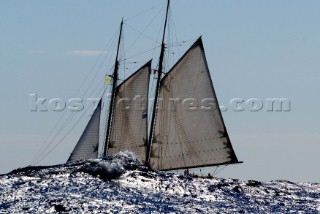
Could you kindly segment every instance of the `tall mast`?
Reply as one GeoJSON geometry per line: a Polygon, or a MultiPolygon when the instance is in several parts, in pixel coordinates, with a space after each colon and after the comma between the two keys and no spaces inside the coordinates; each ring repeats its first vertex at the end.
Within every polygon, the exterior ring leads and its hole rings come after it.
{"type": "Polygon", "coordinates": [[[159,60],[159,64],[157,80],[155,92],[155,96],[154,100],[152,116],[150,129],[150,133],[149,137],[148,142],[146,157],[146,166],[149,166],[149,161],[150,153],[152,142],[153,136],[153,132],[155,121],[157,107],[159,91],[160,82],[163,68],[163,63],[165,47],[165,37],[167,22],[170,0],[168,0],[167,3],[166,13],[164,27],[162,39],[160,55],[159,60]]]}
{"type": "Polygon", "coordinates": [[[114,110],[114,106],[116,89],[117,85],[118,77],[119,61],[118,58],[120,46],[121,39],[122,33],[123,21],[123,17],[120,26],[120,31],[118,41],[116,57],[115,62],[113,77],[113,84],[111,97],[109,109],[108,122],[106,133],[106,136],[104,144],[105,145],[103,151],[103,156],[106,156],[108,146],[111,130],[112,118],[112,114],[114,110]]]}

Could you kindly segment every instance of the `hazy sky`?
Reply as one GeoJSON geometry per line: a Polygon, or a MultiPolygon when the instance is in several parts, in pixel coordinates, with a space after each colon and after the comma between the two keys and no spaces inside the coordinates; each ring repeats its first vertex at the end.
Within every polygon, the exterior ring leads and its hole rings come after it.
{"type": "MultiPolygon", "coordinates": [[[[320,182],[319,162],[320,140],[319,110],[320,104],[319,94],[320,88],[320,2],[316,0],[267,0],[263,1],[247,0],[172,0],[170,28],[171,41],[184,41],[181,51],[188,47],[198,36],[203,35],[205,49],[215,88],[220,104],[230,107],[229,101],[235,98],[247,99],[256,98],[266,103],[266,98],[286,98],[290,100],[291,112],[268,112],[265,105],[261,111],[253,112],[246,110],[239,112],[229,110],[222,113],[234,148],[239,160],[244,161],[241,165],[227,166],[218,176],[246,179],[270,180],[275,179],[320,182]]],[[[0,93],[1,97],[0,114],[0,173],[5,173],[18,167],[29,165],[45,142],[52,142],[54,146],[64,135],[68,136],[39,164],[56,164],[65,162],[77,141],[89,117],[77,113],[70,119],[71,112],[30,112],[30,94],[35,93],[40,97],[69,99],[75,97],[87,98],[97,96],[105,84],[103,80],[106,72],[111,70],[114,59],[115,41],[121,17],[128,18],[124,27],[124,53],[126,58],[153,48],[158,45],[152,40],[159,41],[164,15],[165,0],[108,0],[86,1],[80,0],[54,1],[32,0],[27,1],[0,0],[0,93]],[[138,32],[144,32],[143,36],[139,36],[138,32]],[[76,127],[68,133],[72,126],[76,127]],[[69,121],[64,127],[64,121],[69,121]],[[107,45],[112,41],[113,46],[107,45]]],[[[153,67],[157,65],[158,49],[132,58],[138,64],[127,62],[128,72],[154,56],[155,60],[153,67]]]]}

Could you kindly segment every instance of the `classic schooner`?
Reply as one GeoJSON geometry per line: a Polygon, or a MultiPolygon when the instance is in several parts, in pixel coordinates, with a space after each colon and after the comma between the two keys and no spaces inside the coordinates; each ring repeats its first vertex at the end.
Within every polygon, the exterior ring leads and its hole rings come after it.
{"type": "MultiPolygon", "coordinates": [[[[212,166],[225,165],[239,163],[233,148],[226,128],[221,113],[206,59],[202,40],[200,36],[168,72],[164,74],[163,69],[164,54],[166,45],[165,41],[166,29],[170,0],[168,0],[157,73],[157,79],[154,98],[153,109],[149,111],[148,103],[149,85],[151,69],[151,60],[118,85],[118,78],[119,60],[118,56],[123,24],[123,19],[121,23],[114,69],[111,96],[107,122],[107,128],[103,146],[103,156],[114,155],[121,151],[131,150],[143,164],[154,169],[163,170],[169,170],[212,166]],[[148,126],[148,112],[151,112],[151,122],[148,126]],[[134,102],[137,98],[140,102],[134,102]]],[[[67,162],[93,158],[98,158],[100,119],[102,113],[102,97],[93,114],[67,162]]]]}

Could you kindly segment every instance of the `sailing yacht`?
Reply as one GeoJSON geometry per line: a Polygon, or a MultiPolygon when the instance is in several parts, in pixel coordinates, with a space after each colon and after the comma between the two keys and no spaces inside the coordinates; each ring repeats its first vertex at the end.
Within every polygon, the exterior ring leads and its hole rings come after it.
{"type": "MultiPolygon", "coordinates": [[[[118,79],[119,59],[118,55],[123,25],[123,19],[121,23],[113,76],[111,98],[108,113],[106,136],[103,142],[103,156],[114,155],[121,151],[133,151],[141,163],[154,169],[163,170],[169,170],[222,165],[240,163],[234,151],[221,113],[209,70],[201,36],[194,43],[167,73],[163,73],[163,67],[166,29],[170,0],[168,0],[157,73],[157,79],[154,98],[153,109],[149,111],[148,101],[151,66],[151,60],[141,67],[123,82],[118,85],[118,79]],[[139,98],[139,106],[132,107],[134,100],[139,98]],[[148,112],[151,112],[151,123],[148,125],[148,112]]],[[[100,119],[102,98],[101,99],[67,162],[93,158],[98,158],[100,119]]]]}

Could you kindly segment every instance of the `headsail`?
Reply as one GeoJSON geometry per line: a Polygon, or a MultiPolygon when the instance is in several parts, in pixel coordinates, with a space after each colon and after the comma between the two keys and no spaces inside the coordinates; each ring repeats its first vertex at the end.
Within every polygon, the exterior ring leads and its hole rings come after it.
{"type": "Polygon", "coordinates": [[[108,144],[107,155],[113,155],[121,151],[129,150],[135,153],[139,160],[144,163],[146,158],[147,140],[147,122],[148,92],[150,75],[151,61],[149,61],[121,84],[118,86],[116,91],[115,108],[113,116],[113,121],[111,131],[110,140],[108,144]]]}
{"type": "Polygon", "coordinates": [[[159,96],[160,101],[158,107],[155,127],[153,136],[150,158],[150,167],[161,170],[165,170],[217,165],[238,162],[237,158],[234,152],[224,124],[212,83],[210,73],[207,64],[201,38],[199,38],[185,54],[167,74],[161,81],[159,96]]]}
{"type": "Polygon", "coordinates": [[[70,156],[67,162],[75,161],[85,159],[96,158],[98,157],[99,137],[100,121],[101,103],[102,101],[100,100],[91,118],[88,123],[79,140],[73,151],[70,156]]]}

